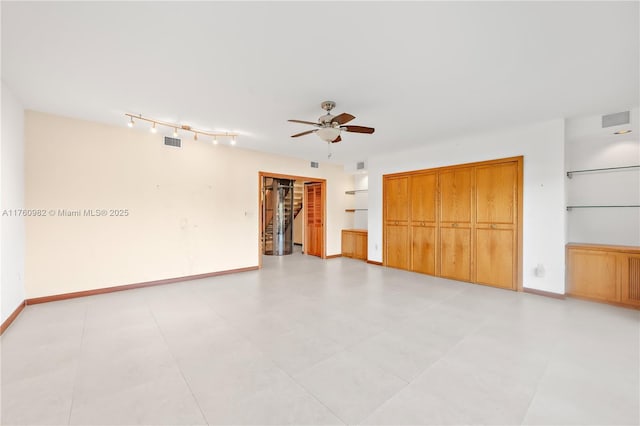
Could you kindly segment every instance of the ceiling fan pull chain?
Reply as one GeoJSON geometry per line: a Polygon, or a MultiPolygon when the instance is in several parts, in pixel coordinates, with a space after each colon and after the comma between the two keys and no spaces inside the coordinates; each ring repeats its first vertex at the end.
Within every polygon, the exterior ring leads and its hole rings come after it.
{"type": "Polygon", "coordinates": [[[331,142],[327,142],[328,151],[328,155],[327,158],[330,159],[331,159],[332,155],[331,150],[331,142]]]}

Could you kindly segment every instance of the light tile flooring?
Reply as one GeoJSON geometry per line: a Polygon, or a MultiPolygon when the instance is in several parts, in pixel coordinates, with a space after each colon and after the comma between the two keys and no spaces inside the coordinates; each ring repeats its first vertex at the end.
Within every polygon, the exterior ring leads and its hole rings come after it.
{"type": "Polygon", "coordinates": [[[76,425],[197,424],[509,424],[638,425],[639,417],[640,312],[570,299],[560,300],[478,286],[370,265],[349,259],[322,260],[297,254],[285,257],[265,257],[263,270],[27,307],[2,338],[2,424],[71,424],[76,425]]]}

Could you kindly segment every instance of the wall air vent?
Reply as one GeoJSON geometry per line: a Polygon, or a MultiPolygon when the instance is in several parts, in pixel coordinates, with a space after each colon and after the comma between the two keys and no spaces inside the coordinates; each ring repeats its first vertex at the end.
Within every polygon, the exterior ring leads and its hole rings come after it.
{"type": "Polygon", "coordinates": [[[174,138],[165,136],[164,139],[164,144],[168,146],[179,147],[181,147],[181,139],[177,138],[174,138]]]}
{"type": "Polygon", "coordinates": [[[363,161],[359,161],[361,162],[357,162],[356,167],[357,170],[361,170],[365,169],[365,162],[363,161]]]}
{"type": "Polygon", "coordinates": [[[319,168],[319,164],[320,163],[313,161],[310,162],[310,167],[313,168],[319,168]]]}
{"type": "Polygon", "coordinates": [[[630,111],[625,111],[623,112],[615,113],[602,116],[602,128],[604,128],[621,125],[628,124],[630,123],[630,111]]]}

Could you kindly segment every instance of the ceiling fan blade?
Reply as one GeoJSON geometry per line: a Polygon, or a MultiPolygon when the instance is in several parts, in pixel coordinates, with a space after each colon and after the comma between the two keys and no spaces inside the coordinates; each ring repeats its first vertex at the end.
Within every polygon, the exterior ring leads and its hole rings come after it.
{"type": "Polygon", "coordinates": [[[292,135],[291,137],[297,137],[305,135],[316,132],[316,130],[311,130],[307,131],[292,135]]]}
{"type": "Polygon", "coordinates": [[[374,133],[375,129],[370,127],[358,126],[341,126],[341,129],[348,131],[348,132],[363,133],[371,134],[374,133]]]}
{"type": "Polygon", "coordinates": [[[332,122],[336,122],[341,125],[345,124],[350,121],[356,118],[352,115],[347,113],[341,113],[332,119],[332,122]]]}
{"type": "Polygon", "coordinates": [[[340,135],[338,135],[338,137],[332,141],[332,143],[336,143],[341,141],[342,140],[340,135]]]}
{"type": "Polygon", "coordinates": [[[307,121],[299,120],[297,120],[291,119],[287,121],[291,122],[305,124],[313,125],[315,126],[319,126],[319,123],[307,121]]]}

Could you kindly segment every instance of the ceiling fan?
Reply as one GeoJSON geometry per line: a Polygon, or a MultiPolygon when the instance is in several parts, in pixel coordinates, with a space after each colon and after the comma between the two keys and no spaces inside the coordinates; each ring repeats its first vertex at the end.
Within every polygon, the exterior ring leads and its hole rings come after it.
{"type": "Polygon", "coordinates": [[[348,125],[344,125],[356,117],[347,113],[342,113],[336,116],[331,114],[331,110],[335,107],[336,103],[332,101],[326,101],[321,103],[321,107],[328,113],[318,118],[318,122],[314,122],[290,119],[289,122],[299,123],[312,125],[317,127],[317,129],[307,131],[292,135],[291,137],[297,137],[313,133],[315,133],[323,140],[327,142],[336,143],[342,140],[340,135],[342,131],[358,133],[365,133],[370,134],[374,133],[375,129],[370,127],[348,125]]]}

